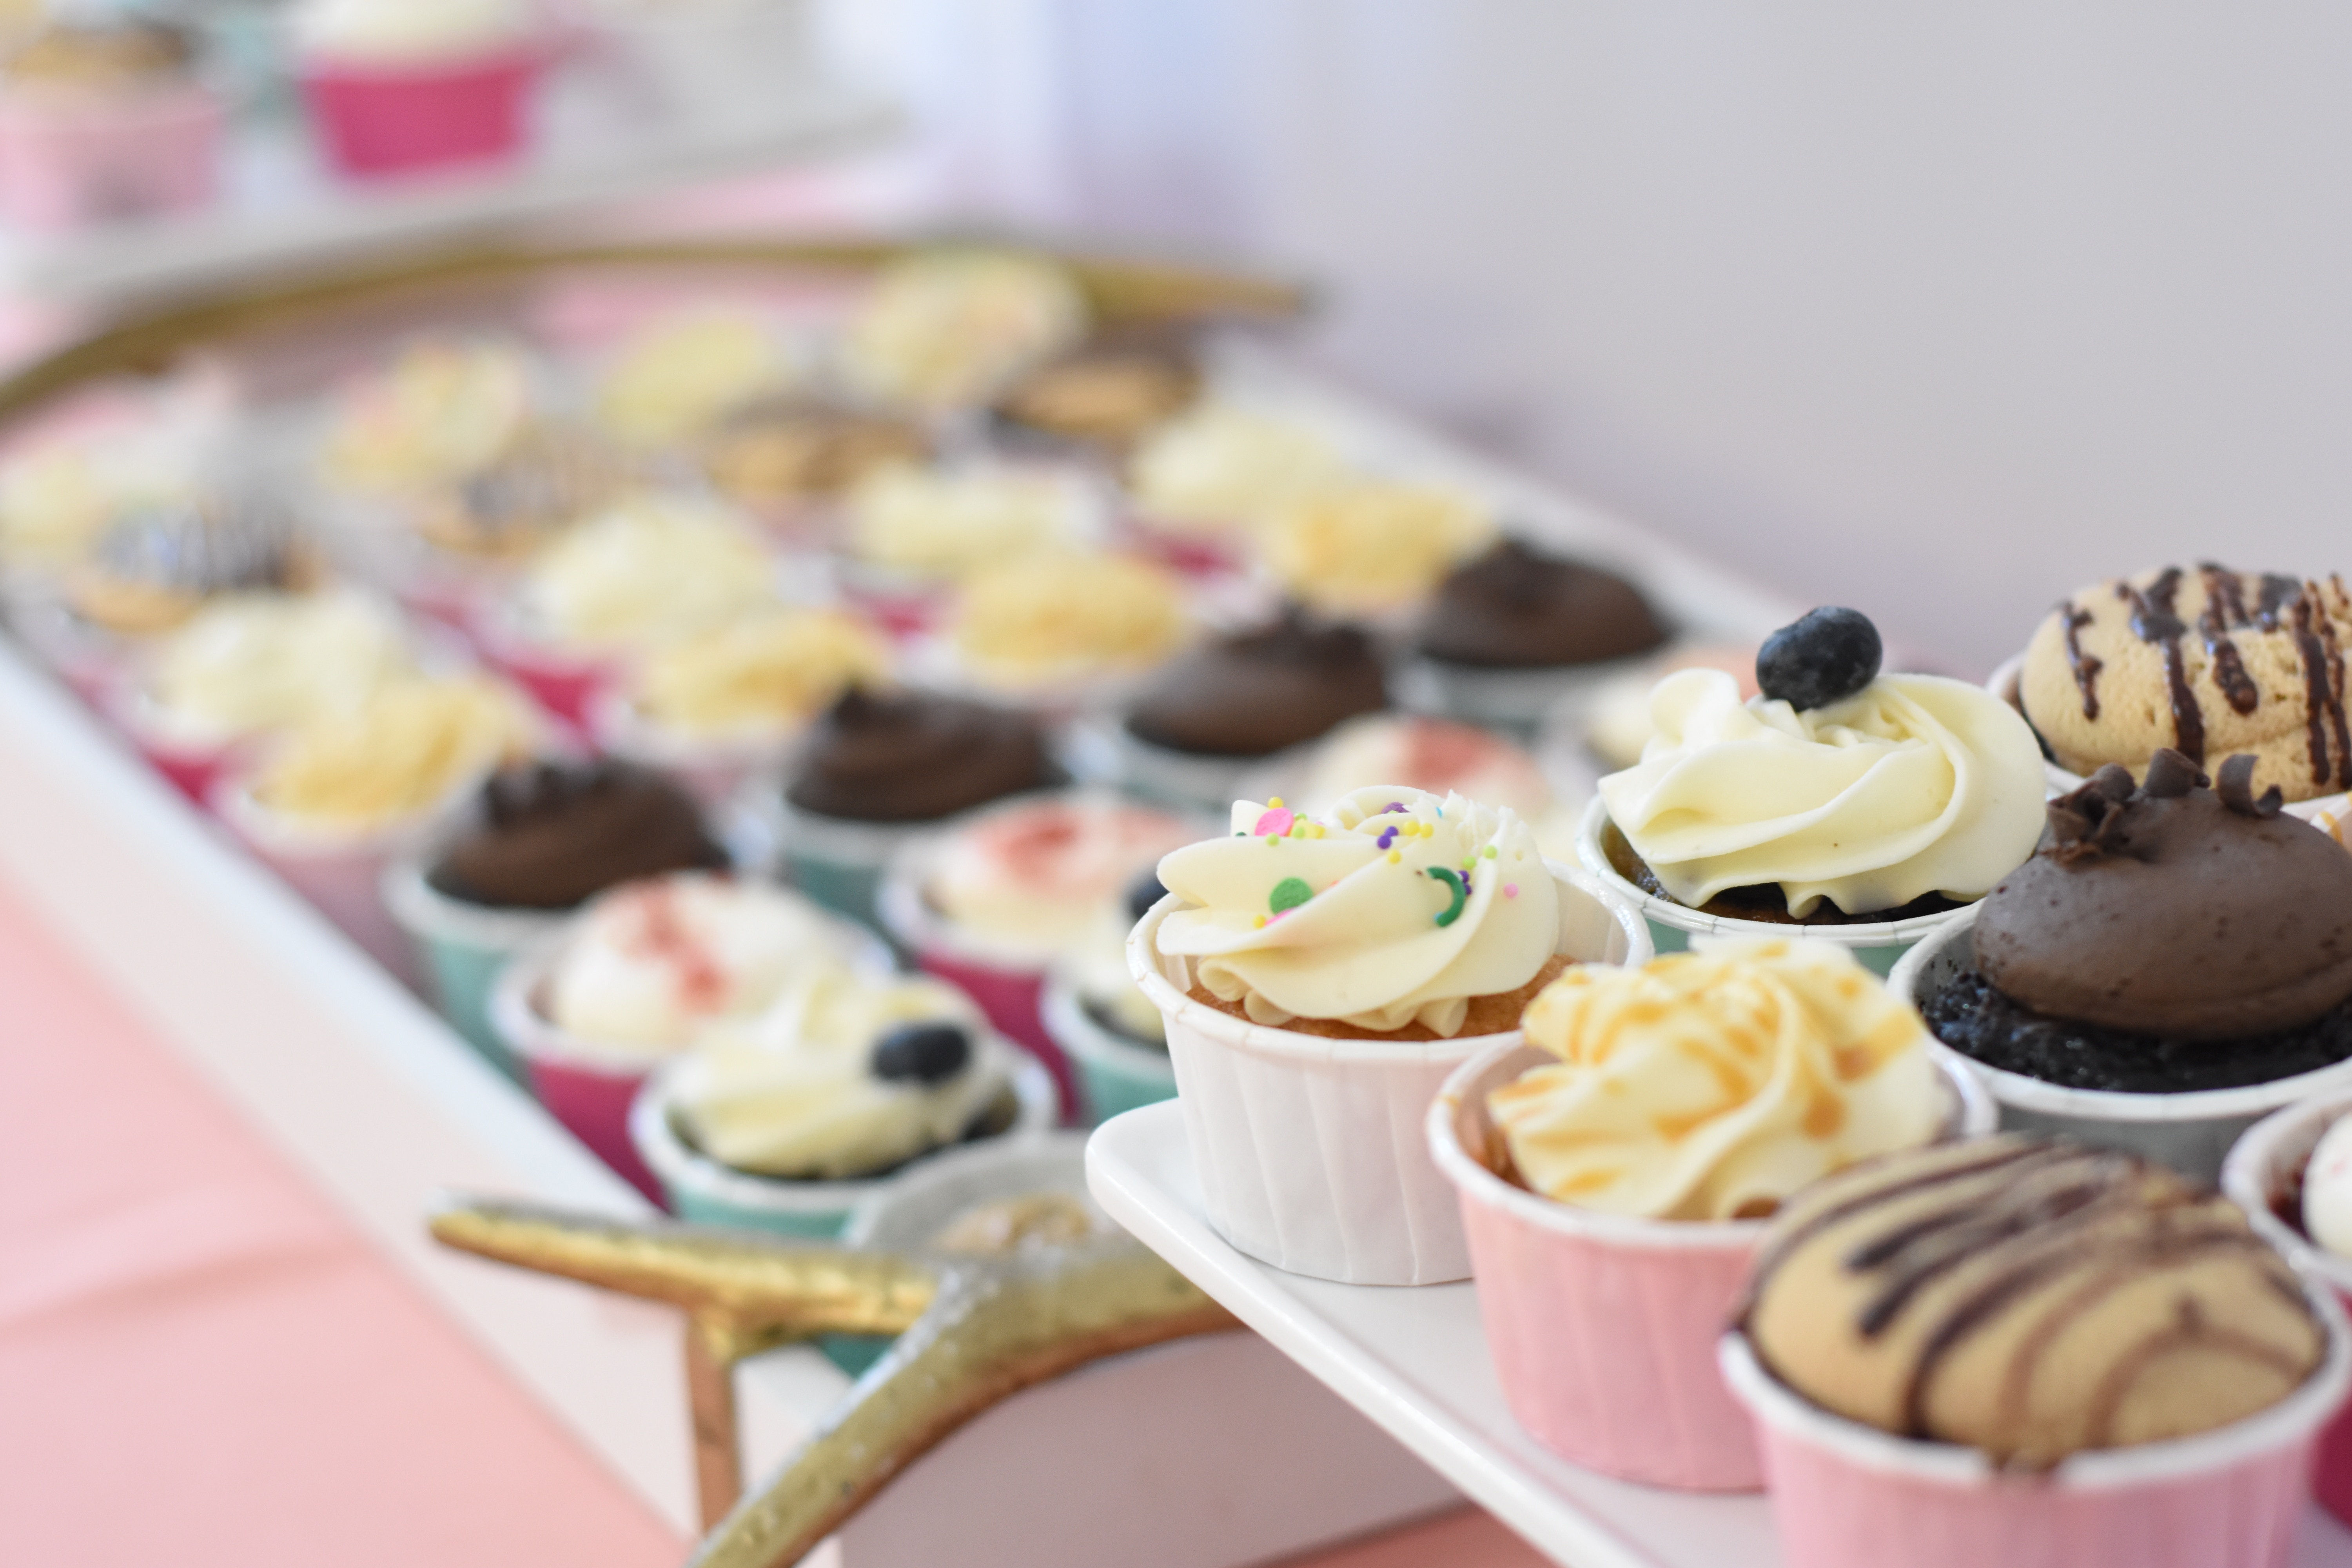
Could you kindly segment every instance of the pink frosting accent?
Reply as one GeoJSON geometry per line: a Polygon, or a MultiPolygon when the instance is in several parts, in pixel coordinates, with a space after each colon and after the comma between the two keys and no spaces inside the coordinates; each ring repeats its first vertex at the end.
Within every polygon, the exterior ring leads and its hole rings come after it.
{"type": "Polygon", "coordinates": [[[1137,870],[1198,837],[1181,819],[1151,810],[1091,802],[1051,800],[995,814],[972,825],[961,836],[943,870],[966,882],[983,879],[1038,897],[1068,901],[1088,909],[1118,892],[1137,870]]]}

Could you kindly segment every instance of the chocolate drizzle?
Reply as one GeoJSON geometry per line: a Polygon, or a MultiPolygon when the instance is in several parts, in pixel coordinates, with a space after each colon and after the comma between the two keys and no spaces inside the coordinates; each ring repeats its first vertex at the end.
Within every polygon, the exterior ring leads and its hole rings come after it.
{"type": "Polygon", "coordinates": [[[2182,574],[2178,567],[2167,567],[2145,591],[2119,583],[2116,589],[2131,604],[2130,627],[2136,637],[2159,648],[2166,674],[2170,708],[2174,719],[2177,748],[2195,763],[2203,762],[2205,746],[2203,714],[2188,679],[2180,640],[2188,629],[2176,612],[2175,604],[2182,574]]]}
{"type": "Polygon", "coordinates": [[[2333,620],[2318,612],[2316,588],[2297,593],[2289,607],[2289,629],[2303,664],[2305,688],[2307,750],[2315,784],[2352,786],[2352,734],[2347,734],[2343,659],[2333,620]]]}
{"type": "Polygon", "coordinates": [[[2105,663],[2095,656],[2084,654],[2080,642],[2080,630],[2093,621],[2092,614],[2068,601],[2060,606],[2065,647],[2070,668],[2081,695],[2084,718],[2094,721],[2099,717],[2100,708],[2096,687],[2097,677],[2105,663]]]}
{"type": "Polygon", "coordinates": [[[2250,624],[2243,600],[2242,582],[2238,575],[2209,563],[2201,563],[2199,569],[2206,590],[2206,606],[2198,623],[2211,666],[2213,680],[2233,710],[2242,715],[2252,714],[2260,704],[2261,691],[2246,671],[2239,650],[2229,634],[2232,626],[2250,624]]]}

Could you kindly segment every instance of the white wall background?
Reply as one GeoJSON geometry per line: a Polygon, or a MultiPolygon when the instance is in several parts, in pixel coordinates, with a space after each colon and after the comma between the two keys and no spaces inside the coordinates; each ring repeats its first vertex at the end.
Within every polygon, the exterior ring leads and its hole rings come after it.
{"type": "Polygon", "coordinates": [[[1801,597],[1853,603],[1954,666],[1980,671],[2018,646],[2050,602],[2084,581],[2172,558],[2324,572],[2352,553],[2352,7],[2307,0],[1991,0],[1933,6],[1818,0],[869,0],[865,32],[925,106],[940,186],[960,205],[1026,222],[1220,249],[1296,268],[1331,285],[1319,351],[1353,374],[1801,597]]]}

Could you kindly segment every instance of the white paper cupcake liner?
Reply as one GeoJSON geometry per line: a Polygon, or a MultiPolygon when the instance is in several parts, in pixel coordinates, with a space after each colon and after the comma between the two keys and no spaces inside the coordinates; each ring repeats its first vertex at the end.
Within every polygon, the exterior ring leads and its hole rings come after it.
{"type": "MultiPolygon", "coordinates": [[[[1423,1117],[1446,1078],[1462,1061],[1518,1039],[1518,1031],[1419,1043],[1323,1037],[1252,1024],[1188,997],[1189,963],[1156,950],[1156,930],[1179,901],[1171,895],[1150,910],[1129,939],[1129,969],[1164,1015],[1189,1142],[1213,1226],[1250,1257],[1292,1272],[1351,1284],[1415,1285],[1465,1279],[1471,1265],[1457,1200],[1426,1147],[1423,1117]]],[[[1639,965],[1654,954],[1638,913],[1583,874],[1555,864],[1561,914],[1558,952],[1588,962],[1639,965]]]]}
{"type": "MultiPolygon", "coordinates": [[[[1969,1062],[2000,1107],[2003,1129],[2059,1135],[2094,1145],[2121,1149],[2163,1163],[2209,1185],[2217,1181],[2230,1146],[2252,1124],[2279,1108],[2308,1099],[2352,1093],[2352,1059],[2264,1084],[2173,1094],[2073,1089],[1977,1063],[1937,1040],[1931,1048],[1951,1059],[1969,1062]]],[[[1949,928],[1916,944],[1895,966],[1888,981],[1891,992],[1915,1006],[1973,962],[1973,928],[1978,909],[1971,907],[1949,928]]]]}

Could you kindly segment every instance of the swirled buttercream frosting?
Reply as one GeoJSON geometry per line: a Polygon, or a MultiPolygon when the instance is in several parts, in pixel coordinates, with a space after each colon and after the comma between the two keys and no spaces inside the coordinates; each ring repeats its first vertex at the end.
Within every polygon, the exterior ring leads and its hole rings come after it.
{"type": "Polygon", "coordinates": [[[1696,909],[1729,889],[1779,884],[1790,915],[1804,918],[1824,899],[1848,915],[1896,909],[1930,893],[1965,900],[1979,897],[2032,854],[2042,826],[2042,759],[2030,730],[2012,709],[1979,687],[1922,674],[1879,676],[1853,696],[1811,710],[1761,697],[1742,701],[1736,679],[1717,669],[1686,669],[1665,678],[1652,695],[1653,736],[1636,766],[1601,779],[1599,789],[1612,820],[1675,900],[1696,909]]]}
{"type": "Polygon", "coordinates": [[[1697,951],[1663,956],[1637,970],[1577,968],[1548,985],[1527,1008],[1527,1041],[1558,1057],[1490,1093],[1487,1104],[1522,1179],[1538,1193],[1577,1206],[1654,1219],[1711,1221],[1767,1215],[1805,1184],[1866,1157],[1931,1142],[1944,1109],[1921,1020],[1843,949],[1826,943],[1769,938],[1699,939],[1697,951]]]}
{"type": "Polygon", "coordinates": [[[1353,791],[1318,818],[1271,803],[1236,802],[1231,836],[1179,848],[1160,861],[1160,880],[1186,905],[1167,914],[1155,936],[1160,952],[1187,957],[1197,984],[1261,1025],[1282,1026],[1296,1018],[1335,1020],[1368,1032],[1391,1032],[1417,1024],[1442,1038],[1461,1033],[1475,998],[1513,992],[1533,981],[1553,957],[1559,936],[1557,889],[1527,824],[1513,811],[1385,784],[1353,791]]]}

